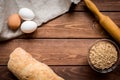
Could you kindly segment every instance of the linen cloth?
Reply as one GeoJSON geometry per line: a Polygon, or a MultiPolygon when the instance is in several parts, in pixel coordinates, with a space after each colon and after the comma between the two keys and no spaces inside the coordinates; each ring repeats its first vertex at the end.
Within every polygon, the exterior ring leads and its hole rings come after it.
{"type": "Polygon", "coordinates": [[[18,13],[19,9],[22,8],[28,8],[32,10],[35,14],[35,18],[32,20],[35,21],[38,25],[39,26],[43,23],[45,23],[50,20],[58,16],[63,14],[68,11],[70,7],[72,2],[74,2],[76,4],[80,2],[80,0],[0,0],[0,41],[2,41],[14,38],[23,34],[19,28],[17,31],[13,31],[8,28],[7,22],[8,16],[9,16],[14,13],[18,13]]]}

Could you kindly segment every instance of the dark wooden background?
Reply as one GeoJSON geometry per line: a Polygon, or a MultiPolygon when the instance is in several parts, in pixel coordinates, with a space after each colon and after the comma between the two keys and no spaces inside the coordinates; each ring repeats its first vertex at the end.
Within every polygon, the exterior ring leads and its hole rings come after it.
{"type": "MultiPolygon", "coordinates": [[[[113,72],[106,74],[101,74],[96,72],[92,70],[88,64],[87,59],[87,57],[88,51],[91,45],[97,40],[103,39],[105,38],[112,39],[109,35],[99,24],[97,20],[94,16],[85,6],[84,2],[83,1],[76,6],[72,6],[71,10],[67,13],[52,20],[45,24],[44,24],[37,29],[37,31],[32,34],[29,34],[23,35],[15,39],[8,41],[4,42],[0,42],[0,80],[17,80],[17,79],[7,68],[7,64],[9,57],[10,53],[17,47],[21,47],[32,54],[32,56],[38,60],[47,64],[52,68],[55,72],[66,80],[119,80],[120,78],[120,66],[117,67],[113,72]]],[[[113,21],[119,26],[120,26],[120,0],[92,0],[98,7],[102,13],[107,15],[112,18],[113,21]]]]}

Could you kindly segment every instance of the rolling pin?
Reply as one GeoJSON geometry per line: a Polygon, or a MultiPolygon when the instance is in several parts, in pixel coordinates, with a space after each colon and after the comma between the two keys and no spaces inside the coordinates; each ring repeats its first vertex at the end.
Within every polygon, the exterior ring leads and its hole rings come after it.
{"type": "Polygon", "coordinates": [[[110,19],[111,18],[101,13],[96,6],[91,0],[84,0],[85,3],[88,8],[98,19],[100,24],[112,37],[120,44],[120,28],[110,19]]]}

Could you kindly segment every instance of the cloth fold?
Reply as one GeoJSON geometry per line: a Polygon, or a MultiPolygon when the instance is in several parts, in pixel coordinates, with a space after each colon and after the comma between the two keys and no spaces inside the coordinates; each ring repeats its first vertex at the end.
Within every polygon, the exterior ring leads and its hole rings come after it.
{"type": "Polygon", "coordinates": [[[81,1],[79,0],[0,0],[0,41],[6,40],[14,38],[23,34],[19,28],[17,31],[13,31],[8,28],[7,24],[7,20],[8,16],[14,13],[18,13],[19,9],[25,7],[30,9],[34,11],[32,12],[34,12],[36,17],[35,18],[33,21],[35,21],[38,25],[39,26],[43,23],[45,23],[50,20],[58,16],[63,14],[68,11],[70,7],[72,2],[75,2],[73,3],[77,4],[81,1]]]}

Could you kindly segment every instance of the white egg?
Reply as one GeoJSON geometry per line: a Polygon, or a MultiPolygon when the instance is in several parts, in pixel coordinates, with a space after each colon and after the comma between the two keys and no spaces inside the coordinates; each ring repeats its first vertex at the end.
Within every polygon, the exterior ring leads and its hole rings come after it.
{"type": "Polygon", "coordinates": [[[26,21],[22,23],[21,26],[21,31],[25,33],[30,33],[34,32],[37,28],[37,23],[36,23],[33,21],[26,21]]]}
{"type": "Polygon", "coordinates": [[[20,17],[24,20],[31,20],[35,18],[35,15],[31,9],[25,8],[21,8],[19,11],[19,13],[20,17]]]}

